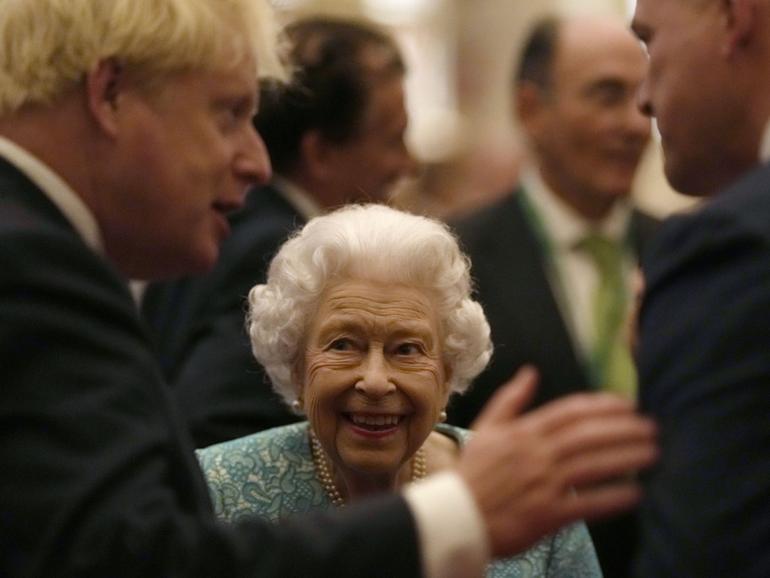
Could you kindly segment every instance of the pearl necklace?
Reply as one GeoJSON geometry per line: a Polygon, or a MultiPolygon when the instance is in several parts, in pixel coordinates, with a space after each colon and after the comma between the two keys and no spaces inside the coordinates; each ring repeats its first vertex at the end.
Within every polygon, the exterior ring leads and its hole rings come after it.
{"type": "MultiPolygon", "coordinates": [[[[312,457],[317,476],[322,487],[332,503],[336,507],[344,507],[345,501],[335,483],[331,474],[324,451],[320,442],[313,431],[309,430],[310,434],[311,450],[312,457]]],[[[427,474],[427,469],[425,451],[422,447],[415,452],[412,467],[412,482],[425,478],[427,474]]]]}

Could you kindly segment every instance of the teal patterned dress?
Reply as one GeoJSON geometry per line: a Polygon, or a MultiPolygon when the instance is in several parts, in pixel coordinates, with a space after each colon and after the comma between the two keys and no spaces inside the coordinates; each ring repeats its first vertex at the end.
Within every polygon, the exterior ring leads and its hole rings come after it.
{"type": "MultiPolygon", "coordinates": [[[[308,422],[302,422],[269,430],[199,450],[197,454],[204,472],[217,516],[232,523],[240,518],[256,515],[275,521],[294,514],[334,508],[317,478],[312,457],[308,436],[308,422]]],[[[584,524],[577,524],[561,530],[520,555],[493,563],[488,567],[487,578],[595,578],[602,576],[593,546],[584,524]]],[[[463,445],[471,433],[466,430],[441,424],[435,430],[463,445]]]]}

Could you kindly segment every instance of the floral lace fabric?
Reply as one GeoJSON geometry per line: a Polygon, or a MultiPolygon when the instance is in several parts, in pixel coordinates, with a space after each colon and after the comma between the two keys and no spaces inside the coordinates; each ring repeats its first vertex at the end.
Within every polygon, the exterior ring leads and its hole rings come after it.
{"type": "MultiPolygon", "coordinates": [[[[274,521],[290,515],[334,508],[316,476],[309,443],[307,421],[269,430],[199,450],[197,454],[205,475],[217,517],[230,522],[255,515],[274,521]]],[[[582,523],[561,530],[520,555],[490,564],[486,578],[596,578],[602,576],[588,531],[582,523]]],[[[470,435],[469,431],[440,423],[435,430],[463,445],[470,435]]]]}

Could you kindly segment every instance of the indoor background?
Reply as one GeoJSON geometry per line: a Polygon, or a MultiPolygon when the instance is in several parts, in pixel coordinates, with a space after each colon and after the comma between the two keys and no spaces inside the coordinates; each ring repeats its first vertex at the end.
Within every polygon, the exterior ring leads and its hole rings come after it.
{"type": "MultiPolygon", "coordinates": [[[[318,13],[349,16],[373,21],[390,31],[399,42],[408,65],[407,94],[410,117],[409,142],[414,155],[426,164],[427,170],[420,180],[405,186],[424,188],[453,214],[460,213],[508,192],[516,180],[521,157],[518,130],[511,114],[511,76],[520,45],[529,26],[535,18],[547,12],[567,14],[581,12],[616,14],[630,20],[633,0],[538,0],[531,2],[507,0],[271,0],[286,21],[301,14],[318,13]]],[[[672,191],[663,178],[660,147],[654,138],[638,174],[634,192],[639,206],[661,217],[691,205],[691,200],[672,191]]]]}

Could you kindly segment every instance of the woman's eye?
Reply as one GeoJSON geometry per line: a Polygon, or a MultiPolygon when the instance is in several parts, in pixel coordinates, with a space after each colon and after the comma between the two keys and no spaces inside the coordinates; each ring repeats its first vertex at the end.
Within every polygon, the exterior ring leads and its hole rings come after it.
{"type": "Polygon", "coordinates": [[[397,346],[396,350],[396,354],[405,356],[414,355],[420,353],[421,349],[418,344],[414,343],[402,343],[397,346]]]}
{"type": "Polygon", "coordinates": [[[347,351],[352,349],[352,343],[347,339],[336,339],[330,344],[329,349],[336,351],[347,351]]]}

